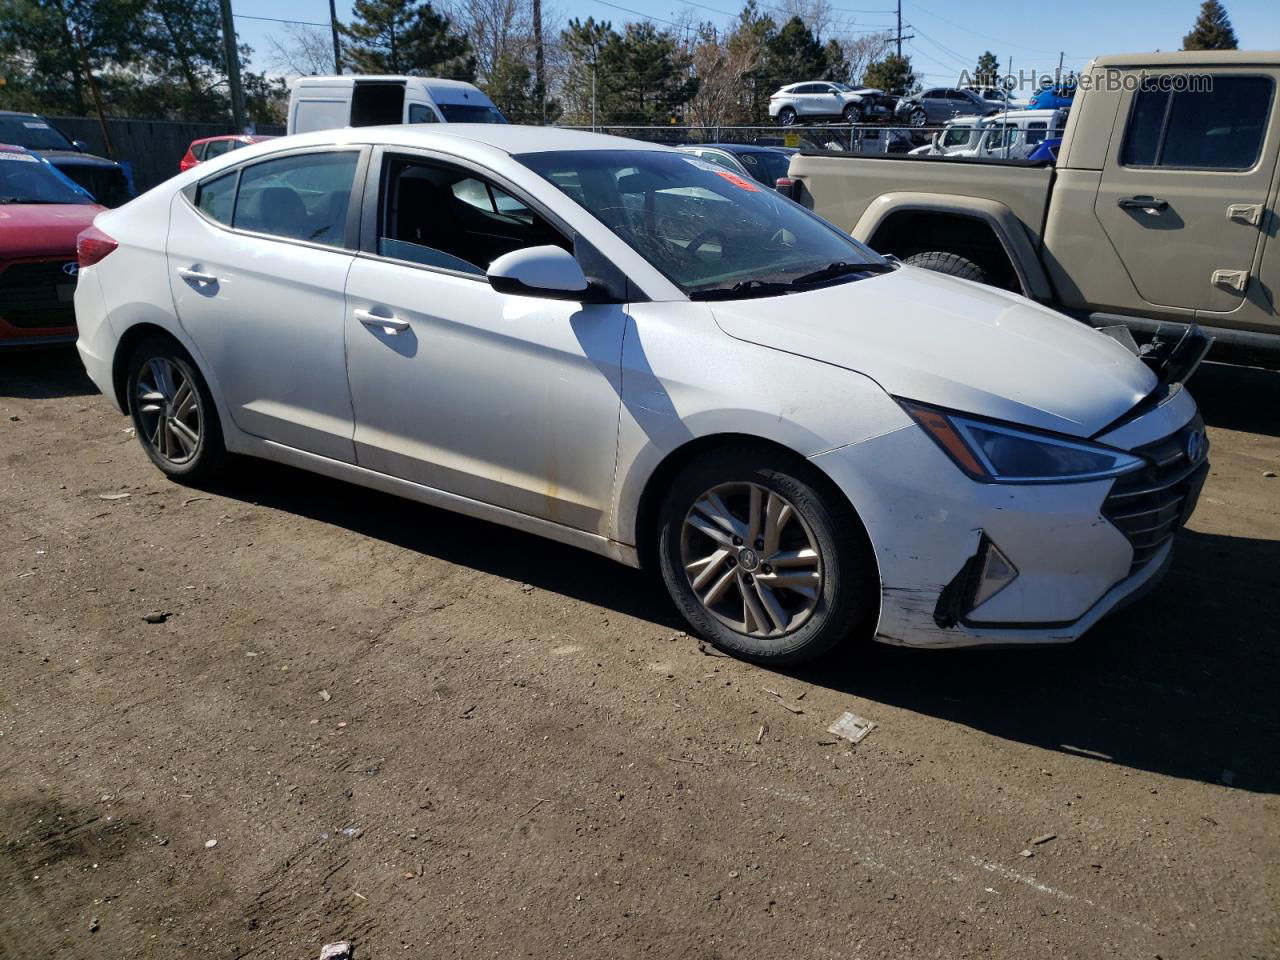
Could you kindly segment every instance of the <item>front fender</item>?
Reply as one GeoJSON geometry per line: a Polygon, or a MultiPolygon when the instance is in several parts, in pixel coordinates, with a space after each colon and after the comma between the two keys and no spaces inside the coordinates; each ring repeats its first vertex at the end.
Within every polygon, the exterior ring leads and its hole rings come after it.
{"type": "Polygon", "coordinates": [[[1052,298],[1052,288],[1021,222],[1006,204],[986,198],[923,192],[895,192],[881,195],[871,202],[850,232],[854,238],[866,243],[894,215],[905,212],[927,212],[972,218],[991,229],[1010,260],[1024,291],[1033,299],[1044,301],[1052,298]]]}

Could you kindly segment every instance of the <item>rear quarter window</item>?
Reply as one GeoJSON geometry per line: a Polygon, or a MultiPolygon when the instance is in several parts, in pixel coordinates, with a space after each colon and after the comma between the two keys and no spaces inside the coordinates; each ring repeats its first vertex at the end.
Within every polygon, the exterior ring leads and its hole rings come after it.
{"type": "Polygon", "coordinates": [[[238,171],[233,171],[200,184],[196,196],[196,206],[204,215],[217,222],[230,226],[234,204],[238,171]]]}

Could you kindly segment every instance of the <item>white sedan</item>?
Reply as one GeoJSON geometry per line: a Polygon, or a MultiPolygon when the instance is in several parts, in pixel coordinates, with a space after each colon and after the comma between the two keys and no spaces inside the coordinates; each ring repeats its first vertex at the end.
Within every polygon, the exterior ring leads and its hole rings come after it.
{"type": "Polygon", "coordinates": [[[78,348],[92,380],[130,417],[153,464],[178,482],[208,483],[231,453],[266,458],[571,543],[630,565],[658,567],[676,605],[697,631],[734,655],[777,664],[806,660],[853,636],[927,647],[1068,642],[1161,576],[1206,471],[1204,431],[1193,400],[1174,375],[1160,376],[1113,339],[1009,293],[896,264],[759,183],[674,150],[592,134],[529,126],[456,125],[335,130],[273,140],[198,166],[97,220],[79,239],[78,348]]]}

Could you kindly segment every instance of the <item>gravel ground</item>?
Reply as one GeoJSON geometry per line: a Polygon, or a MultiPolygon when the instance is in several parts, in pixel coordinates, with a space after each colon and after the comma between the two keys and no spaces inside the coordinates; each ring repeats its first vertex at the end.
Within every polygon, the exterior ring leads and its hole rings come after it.
{"type": "Polygon", "coordinates": [[[1072,647],[1036,652],[914,652],[867,645],[800,672],[776,673],[700,651],[652,578],[569,548],[288,469],[250,462],[214,492],[172,485],[153,468],[69,351],[0,355],[0,955],[6,958],[225,957],[315,958],[326,941],[352,939],[358,960],[393,957],[1045,957],[1238,958],[1280,956],[1280,696],[1280,480],[1263,474],[1280,469],[1280,374],[1210,365],[1195,384],[1211,428],[1213,472],[1164,585],[1072,647]],[[879,724],[854,748],[824,731],[846,709],[879,724]]]}

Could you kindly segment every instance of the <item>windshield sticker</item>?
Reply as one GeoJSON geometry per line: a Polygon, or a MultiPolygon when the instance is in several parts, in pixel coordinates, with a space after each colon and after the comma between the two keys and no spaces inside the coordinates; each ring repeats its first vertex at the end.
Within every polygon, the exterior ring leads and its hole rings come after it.
{"type": "Polygon", "coordinates": [[[716,170],[716,174],[741,189],[753,192],[757,192],[761,189],[758,185],[728,170],[716,170]]]}
{"type": "Polygon", "coordinates": [[[5,151],[0,151],[0,160],[7,160],[21,162],[29,162],[36,163],[40,162],[36,157],[23,153],[13,153],[5,151]]]}
{"type": "Polygon", "coordinates": [[[30,129],[40,129],[45,130],[50,129],[49,125],[44,122],[24,121],[23,126],[30,129]]]}

